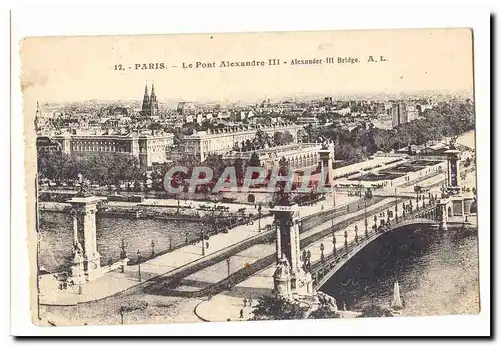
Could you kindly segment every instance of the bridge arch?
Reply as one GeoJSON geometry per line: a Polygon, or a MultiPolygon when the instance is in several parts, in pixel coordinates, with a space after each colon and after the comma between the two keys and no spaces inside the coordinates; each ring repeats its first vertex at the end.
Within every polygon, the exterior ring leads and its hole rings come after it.
{"type": "Polygon", "coordinates": [[[319,289],[323,285],[340,269],[352,258],[375,240],[384,234],[391,232],[398,231],[404,228],[411,226],[416,228],[420,226],[429,226],[436,224],[435,220],[426,217],[422,212],[420,217],[403,220],[392,226],[389,230],[383,231],[372,231],[369,233],[367,239],[364,235],[360,237],[361,241],[357,244],[352,241],[349,244],[347,248],[338,249],[335,255],[331,254],[323,261],[321,259],[312,263],[311,274],[313,278],[313,284],[315,289],[319,289]]]}
{"type": "Polygon", "coordinates": [[[247,198],[247,202],[251,203],[255,203],[255,196],[253,194],[249,194],[247,198]]]}
{"type": "Polygon", "coordinates": [[[469,213],[473,214],[477,214],[477,203],[475,199],[474,200],[473,202],[472,202],[470,206],[469,213]]]}

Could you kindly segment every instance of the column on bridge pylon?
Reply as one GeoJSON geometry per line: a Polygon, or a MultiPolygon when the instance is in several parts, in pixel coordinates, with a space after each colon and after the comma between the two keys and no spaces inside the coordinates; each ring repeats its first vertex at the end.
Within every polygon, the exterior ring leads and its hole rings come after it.
{"type": "Polygon", "coordinates": [[[301,296],[313,295],[312,282],[312,277],[310,273],[303,270],[304,264],[301,258],[300,237],[298,224],[299,214],[299,208],[297,204],[293,204],[286,201],[282,201],[269,211],[274,215],[277,222],[277,253],[278,261],[274,275],[274,288],[276,293],[285,298],[301,296]],[[287,279],[290,283],[288,286],[287,279]]]}
{"type": "Polygon", "coordinates": [[[72,275],[76,277],[80,280],[81,272],[81,261],[83,265],[86,281],[91,281],[96,279],[102,275],[102,271],[100,261],[100,255],[97,250],[96,231],[96,219],[97,203],[102,199],[93,196],[87,197],[75,197],[68,201],[73,207],[72,212],[74,219],[74,252],[75,256],[72,271],[72,275]]]}
{"type": "Polygon", "coordinates": [[[334,151],[334,147],[333,143],[324,143],[319,151],[319,155],[321,166],[321,182],[322,186],[331,186],[333,189],[333,167],[334,151]]]}
{"type": "Polygon", "coordinates": [[[460,151],[456,149],[455,144],[454,138],[450,143],[449,149],[445,151],[445,155],[447,156],[448,160],[447,169],[448,173],[447,175],[448,179],[447,184],[447,190],[452,194],[458,194],[460,191],[459,180],[460,174],[459,176],[459,172],[460,151]]]}
{"type": "Polygon", "coordinates": [[[439,199],[437,203],[437,211],[438,215],[437,216],[437,220],[439,224],[439,228],[442,230],[446,230],[448,229],[447,225],[448,219],[448,209],[450,206],[450,200],[448,199],[439,199]]]}

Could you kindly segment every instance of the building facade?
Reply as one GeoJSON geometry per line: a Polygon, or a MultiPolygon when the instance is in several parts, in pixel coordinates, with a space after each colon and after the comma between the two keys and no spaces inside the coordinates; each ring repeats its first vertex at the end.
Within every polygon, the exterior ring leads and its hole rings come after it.
{"type": "Polygon", "coordinates": [[[298,133],[304,126],[291,123],[281,123],[267,126],[243,126],[236,128],[226,128],[215,130],[211,130],[200,132],[196,132],[191,135],[184,138],[184,149],[186,153],[193,155],[202,161],[210,154],[220,154],[225,155],[231,152],[235,146],[247,140],[252,140],[259,129],[271,136],[278,132],[289,132],[293,137],[296,144],[298,141],[298,133]]]}
{"type": "Polygon", "coordinates": [[[130,155],[137,158],[141,167],[146,169],[156,163],[163,163],[167,161],[167,153],[174,142],[174,135],[170,133],[165,133],[158,135],[144,135],[140,134],[118,135],[71,135],[69,134],[56,136],[52,139],[59,143],[63,153],[70,155],[82,155],[94,153],[102,153],[130,155]]]}
{"type": "Polygon", "coordinates": [[[145,91],[142,104],[141,115],[150,117],[153,116],[157,116],[158,114],[158,103],[156,95],[155,96],[154,83],[152,86],[151,95],[148,94],[148,88],[146,84],[145,89],[145,91]]]}
{"type": "Polygon", "coordinates": [[[394,128],[399,126],[402,124],[408,123],[408,112],[407,112],[405,104],[401,102],[399,102],[392,105],[392,127],[394,128]]]}
{"type": "MultiPolygon", "coordinates": [[[[254,152],[258,155],[261,165],[268,170],[278,165],[279,161],[284,158],[292,169],[302,169],[314,167],[317,167],[319,162],[319,152],[323,146],[318,143],[299,143],[294,144],[244,152],[231,152],[230,154],[224,155],[224,159],[231,160],[241,159],[244,161],[249,161],[254,152]]],[[[332,156],[333,154],[333,147],[332,149],[332,156]]]]}

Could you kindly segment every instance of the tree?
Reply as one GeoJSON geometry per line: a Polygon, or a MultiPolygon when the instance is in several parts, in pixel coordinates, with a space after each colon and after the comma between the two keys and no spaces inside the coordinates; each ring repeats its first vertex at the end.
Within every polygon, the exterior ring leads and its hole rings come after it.
{"type": "Polygon", "coordinates": [[[224,170],[227,166],[226,162],[223,160],[222,155],[213,154],[209,154],[203,163],[204,165],[205,166],[211,168],[213,173],[213,180],[217,180],[224,171],[224,170]]]}
{"type": "Polygon", "coordinates": [[[271,146],[271,139],[269,135],[261,130],[262,129],[258,129],[256,133],[255,137],[253,141],[253,146],[257,149],[262,149],[271,146]]]}
{"type": "Polygon", "coordinates": [[[287,300],[276,296],[261,296],[258,300],[257,306],[253,309],[253,316],[250,320],[281,320],[302,319],[305,315],[308,307],[303,307],[294,301],[287,300]]]}
{"type": "Polygon", "coordinates": [[[371,306],[364,307],[361,312],[361,314],[357,316],[360,317],[391,317],[393,316],[390,310],[387,309],[380,306],[374,305],[369,305],[371,306]]]}
{"type": "Polygon", "coordinates": [[[253,152],[248,162],[248,166],[253,167],[260,167],[261,165],[260,159],[259,156],[256,152],[253,152]]]}
{"type": "Polygon", "coordinates": [[[238,182],[239,182],[243,181],[245,173],[244,167],[244,163],[242,159],[240,158],[236,158],[233,164],[238,182]]]}
{"type": "Polygon", "coordinates": [[[373,197],[373,193],[371,188],[367,188],[366,192],[365,193],[365,199],[369,200],[370,199],[373,197]]]}
{"type": "Polygon", "coordinates": [[[281,132],[278,131],[273,134],[273,142],[274,146],[279,146],[283,145],[284,141],[284,134],[281,132]]]}
{"type": "Polygon", "coordinates": [[[289,143],[293,143],[294,139],[293,135],[288,131],[285,131],[284,136],[284,145],[291,144],[289,143]]]}
{"type": "Polygon", "coordinates": [[[254,146],[251,140],[249,139],[248,138],[245,142],[245,146],[247,151],[254,150],[254,146]]]}
{"type": "Polygon", "coordinates": [[[336,318],[340,318],[340,314],[339,313],[334,311],[327,306],[325,305],[320,305],[317,309],[311,312],[307,318],[312,319],[325,319],[336,318]]]}
{"type": "Polygon", "coordinates": [[[268,296],[266,295],[259,298],[256,306],[253,311],[253,316],[251,320],[281,320],[302,319],[306,318],[313,319],[317,319],[340,318],[340,314],[332,309],[324,302],[320,302],[318,307],[311,311],[311,305],[293,300],[289,300],[276,296],[268,296]]]}

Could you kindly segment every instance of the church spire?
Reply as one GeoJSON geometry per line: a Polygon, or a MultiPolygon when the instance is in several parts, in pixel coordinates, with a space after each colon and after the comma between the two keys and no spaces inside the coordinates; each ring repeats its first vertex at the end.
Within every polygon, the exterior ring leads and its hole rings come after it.
{"type": "Polygon", "coordinates": [[[154,86],[154,82],[152,85],[152,87],[150,99],[150,114],[151,116],[155,116],[158,115],[158,105],[157,98],[155,94],[154,86]]]}
{"type": "Polygon", "coordinates": [[[148,112],[148,111],[150,107],[150,96],[149,98],[147,83],[145,86],[145,90],[142,107],[142,113],[148,112]]]}

